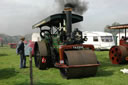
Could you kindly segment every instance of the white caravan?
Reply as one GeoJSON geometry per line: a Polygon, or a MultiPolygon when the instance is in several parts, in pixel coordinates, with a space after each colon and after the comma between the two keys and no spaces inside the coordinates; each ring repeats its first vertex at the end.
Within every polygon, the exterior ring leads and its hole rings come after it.
{"type": "Polygon", "coordinates": [[[103,32],[89,32],[85,31],[84,33],[83,31],[83,37],[86,38],[87,38],[86,41],[85,40],[83,44],[90,44],[94,45],[95,49],[102,50],[108,50],[113,46],[115,45],[114,40],[114,39],[111,33],[103,32]]]}

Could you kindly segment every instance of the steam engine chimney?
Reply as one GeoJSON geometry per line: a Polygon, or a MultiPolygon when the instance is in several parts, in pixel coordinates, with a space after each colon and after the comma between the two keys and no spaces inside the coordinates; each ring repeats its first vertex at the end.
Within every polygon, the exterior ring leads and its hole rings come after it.
{"type": "Polygon", "coordinates": [[[65,6],[64,11],[64,12],[66,15],[66,27],[67,33],[67,37],[71,37],[72,27],[72,8],[68,6],[65,6]]]}

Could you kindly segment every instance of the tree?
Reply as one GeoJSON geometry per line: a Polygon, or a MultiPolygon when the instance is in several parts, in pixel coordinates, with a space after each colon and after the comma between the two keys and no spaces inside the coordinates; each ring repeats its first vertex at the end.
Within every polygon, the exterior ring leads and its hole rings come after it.
{"type": "MultiPolygon", "coordinates": [[[[104,32],[107,32],[112,33],[113,36],[115,36],[119,33],[119,29],[109,29],[107,28],[111,25],[106,25],[104,29],[104,32]]],[[[121,25],[119,24],[121,23],[116,22],[112,23],[111,27],[112,26],[121,25]]],[[[123,29],[120,29],[120,32],[123,32],[123,29]]]]}

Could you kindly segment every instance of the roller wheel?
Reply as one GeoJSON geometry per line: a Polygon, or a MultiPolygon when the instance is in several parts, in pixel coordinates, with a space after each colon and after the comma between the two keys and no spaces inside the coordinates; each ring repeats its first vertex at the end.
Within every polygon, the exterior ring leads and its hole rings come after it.
{"type": "Polygon", "coordinates": [[[39,42],[34,45],[36,45],[34,51],[35,59],[35,63],[38,68],[42,70],[47,68],[47,55],[46,57],[47,53],[46,49],[47,51],[45,42],[39,42]],[[44,54],[41,52],[46,52],[44,54]],[[39,48],[39,46],[40,46],[40,47],[39,48]],[[44,48],[41,48],[42,47],[44,48]],[[44,55],[46,56],[43,56],[44,55]]]}
{"type": "MultiPolygon", "coordinates": [[[[93,64],[97,64],[97,61],[95,53],[91,50],[80,50],[76,51],[65,51],[64,59],[64,63],[68,66],[73,65],[82,65],[93,64]]],[[[94,76],[96,74],[97,70],[97,65],[96,67],[94,66],[90,67],[85,67],[71,68],[62,68],[60,69],[61,75],[65,78],[69,79],[70,78],[76,78],[83,77],[87,76],[86,77],[90,76],[94,76]]]]}
{"type": "Polygon", "coordinates": [[[127,48],[123,46],[114,46],[110,49],[109,53],[109,57],[112,63],[115,64],[124,64],[128,62],[124,59],[128,56],[127,48]]]}

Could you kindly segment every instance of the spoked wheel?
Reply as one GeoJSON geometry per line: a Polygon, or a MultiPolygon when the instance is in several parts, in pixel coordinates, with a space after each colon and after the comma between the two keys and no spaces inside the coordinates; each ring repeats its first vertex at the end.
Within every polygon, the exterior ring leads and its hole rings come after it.
{"type": "MultiPolygon", "coordinates": [[[[96,56],[92,50],[79,50],[77,51],[65,51],[64,63],[68,66],[79,65],[97,64],[97,61],[96,56]]],[[[79,67],[65,68],[60,68],[61,75],[65,78],[69,79],[70,78],[76,78],[83,77],[87,76],[86,77],[90,76],[94,76],[96,74],[97,70],[98,67],[96,66],[89,66],[85,67],[79,67]]]]}
{"type": "Polygon", "coordinates": [[[45,54],[41,53],[47,51],[45,50],[44,47],[45,43],[44,42],[42,43],[38,43],[40,42],[36,43],[35,50],[34,49],[35,54],[34,52],[35,58],[35,62],[36,66],[40,69],[42,69],[42,70],[47,68],[47,59],[46,54],[48,53],[43,53],[45,54]],[[42,47],[43,45],[43,48],[40,48],[42,47]],[[39,47],[40,45],[41,47],[39,47]],[[44,50],[46,51],[42,51],[44,50]],[[43,56],[44,55],[46,56],[43,56]]]}

